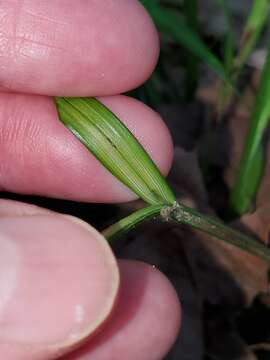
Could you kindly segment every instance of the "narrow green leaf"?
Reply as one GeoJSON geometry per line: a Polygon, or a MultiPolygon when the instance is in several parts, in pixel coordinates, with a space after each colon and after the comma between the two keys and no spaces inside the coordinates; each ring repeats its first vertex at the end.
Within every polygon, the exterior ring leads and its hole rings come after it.
{"type": "MultiPolygon", "coordinates": [[[[255,155],[252,162],[248,162],[245,166],[245,174],[246,178],[242,182],[239,177],[232,190],[230,198],[230,204],[232,211],[233,215],[241,215],[245,213],[250,210],[251,203],[255,196],[258,190],[263,172],[264,160],[263,148],[261,145],[255,155]]],[[[241,166],[239,170],[241,171],[241,166]]]]}
{"type": "Polygon", "coordinates": [[[224,67],[220,60],[211,52],[197,34],[189,27],[181,16],[175,12],[164,7],[153,4],[149,5],[148,0],[143,0],[141,1],[152,17],[157,26],[160,31],[166,33],[173,39],[180,44],[197,56],[204,62],[210,66],[220,77],[230,83],[230,80],[227,75],[224,67]]]}
{"type": "Polygon", "coordinates": [[[233,68],[234,62],[233,53],[234,55],[234,45],[235,47],[234,38],[234,34],[233,29],[232,18],[230,10],[226,1],[227,0],[217,0],[217,1],[222,8],[224,12],[226,23],[226,32],[224,44],[224,65],[228,76],[230,76],[233,68]]]}
{"type": "Polygon", "coordinates": [[[142,222],[152,218],[156,216],[159,216],[161,211],[164,207],[164,205],[154,205],[144,208],[143,208],[122,219],[102,231],[102,233],[107,240],[111,242],[112,241],[127,232],[134,228],[142,222]]]}
{"type": "Polygon", "coordinates": [[[256,239],[246,235],[222,223],[218,220],[216,218],[201,214],[195,209],[190,208],[182,204],[175,203],[174,205],[168,208],[165,212],[165,218],[174,220],[181,223],[191,226],[196,229],[216,238],[226,242],[227,243],[233,245],[270,263],[270,251],[269,247],[262,242],[256,239]]]}
{"type": "Polygon", "coordinates": [[[266,60],[262,74],[258,93],[255,100],[255,104],[251,119],[251,124],[246,139],[243,152],[240,163],[239,171],[236,177],[235,183],[231,193],[231,206],[234,212],[241,214],[247,211],[253,198],[255,197],[258,187],[259,181],[255,181],[256,187],[251,184],[255,182],[253,178],[259,179],[262,172],[263,165],[262,142],[262,138],[267,125],[268,125],[270,116],[270,48],[269,48],[266,60]]]}
{"type": "Polygon", "coordinates": [[[150,204],[172,204],[175,200],[174,195],[152,160],[133,135],[113,113],[97,100],[93,98],[57,98],[55,99],[60,119],[79,139],[102,163],[110,172],[137,194],[143,199],[150,204]]]}
{"type": "MultiPolygon", "coordinates": [[[[233,57],[233,51],[232,47],[233,35],[229,30],[225,43],[225,67],[227,75],[235,85],[249,56],[256,45],[260,35],[269,15],[269,8],[270,0],[254,0],[252,7],[243,32],[239,51],[234,60],[233,57]]],[[[218,114],[221,115],[225,113],[231,103],[233,95],[232,87],[231,89],[226,82],[220,88],[217,107],[218,114]]],[[[217,0],[224,9],[230,29],[232,28],[231,23],[231,17],[228,10],[228,6],[225,0],[217,0]]]]}
{"type": "Polygon", "coordinates": [[[160,215],[165,221],[173,221],[190,226],[211,236],[218,240],[224,241],[260,258],[270,264],[270,249],[264,244],[256,239],[246,235],[232,228],[213,217],[202,214],[195,209],[191,208],[179,203],[175,202],[172,206],[156,205],[141,209],[112,225],[103,231],[103,235],[111,242],[124,233],[130,230],[139,224],[144,221],[160,215]]]}
{"type": "MultiPolygon", "coordinates": [[[[231,13],[226,0],[217,0],[218,3],[223,10],[226,22],[226,31],[223,50],[224,54],[224,65],[227,76],[236,83],[236,79],[234,76],[234,49],[235,47],[232,19],[231,13]]],[[[226,111],[231,101],[234,91],[234,90],[228,82],[223,81],[220,85],[218,92],[217,101],[217,113],[220,118],[226,111]]]]}
{"type": "Polygon", "coordinates": [[[254,0],[252,8],[249,16],[243,33],[239,52],[236,58],[235,63],[236,68],[240,69],[243,65],[252,51],[257,42],[259,36],[269,16],[270,0],[254,0]]]}

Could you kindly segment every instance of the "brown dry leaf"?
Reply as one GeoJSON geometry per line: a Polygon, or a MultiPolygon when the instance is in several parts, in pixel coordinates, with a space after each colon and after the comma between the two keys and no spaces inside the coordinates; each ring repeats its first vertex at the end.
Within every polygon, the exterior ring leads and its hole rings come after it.
{"type": "Polygon", "coordinates": [[[253,213],[244,215],[241,219],[241,223],[249,229],[251,233],[253,233],[258,238],[266,244],[268,245],[269,243],[270,225],[270,203],[266,203],[263,205],[259,206],[257,210],[253,213]]]}
{"type": "MultiPolygon", "coordinates": [[[[269,287],[267,274],[269,266],[266,262],[256,257],[250,255],[234,247],[224,244],[223,248],[222,261],[224,262],[224,266],[230,267],[233,272],[237,274],[236,278],[239,282],[244,290],[247,297],[247,301],[250,303],[255,296],[260,292],[267,292],[269,287]],[[224,252],[229,252],[230,264],[226,264],[226,256],[224,256],[224,252]]],[[[255,236],[266,244],[269,244],[270,222],[270,203],[261,206],[253,213],[244,215],[236,224],[242,231],[246,229],[250,235],[255,236]]]]}
{"type": "Polygon", "coordinates": [[[236,247],[209,237],[203,234],[201,237],[204,241],[205,245],[213,255],[219,264],[231,274],[235,281],[242,290],[245,295],[245,301],[247,305],[251,303],[254,298],[258,293],[267,291],[268,289],[267,272],[269,267],[266,262],[241,250],[236,247]]]}

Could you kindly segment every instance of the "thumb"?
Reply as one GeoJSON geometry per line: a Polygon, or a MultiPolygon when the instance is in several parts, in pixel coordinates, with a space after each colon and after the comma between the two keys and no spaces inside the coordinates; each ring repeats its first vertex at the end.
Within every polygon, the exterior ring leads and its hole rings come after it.
{"type": "Polygon", "coordinates": [[[0,218],[0,262],[1,266],[0,277],[0,349],[1,357],[10,360],[17,359],[24,360],[53,359],[69,351],[85,338],[94,333],[108,317],[114,304],[118,290],[119,278],[117,264],[109,247],[102,236],[94,229],[79,220],[70,217],[54,214],[45,214],[17,216],[6,216],[0,218]]]}

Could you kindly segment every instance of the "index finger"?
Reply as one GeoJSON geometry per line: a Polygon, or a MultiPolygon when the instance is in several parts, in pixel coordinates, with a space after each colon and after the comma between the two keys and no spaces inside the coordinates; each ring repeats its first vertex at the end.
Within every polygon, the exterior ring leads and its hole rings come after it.
{"type": "Polygon", "coordinates": [[[1,2],[0,17],[0,91],[10,91],[64,96],[93,96],[117,94],[132,89],[145,81],[152,71],[156,63],[159,49],[157,34],[150,18],[140,3],[136,0],[73,0],[5,0],[1,2]]]}

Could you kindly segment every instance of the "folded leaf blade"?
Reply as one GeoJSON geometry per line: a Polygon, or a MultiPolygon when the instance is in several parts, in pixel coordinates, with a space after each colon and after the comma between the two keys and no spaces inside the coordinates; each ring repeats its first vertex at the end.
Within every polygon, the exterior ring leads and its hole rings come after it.
{"type": "Polygon", "coordinates": [[[56,98],[56,103],[59,114],[61,120],[102,163],[109,171],[149,204],[171,204],[176,200],[171,190],[155,165],[143,148],[130,132],[113,113],[97,100],[93,98],[56,98]]]}

